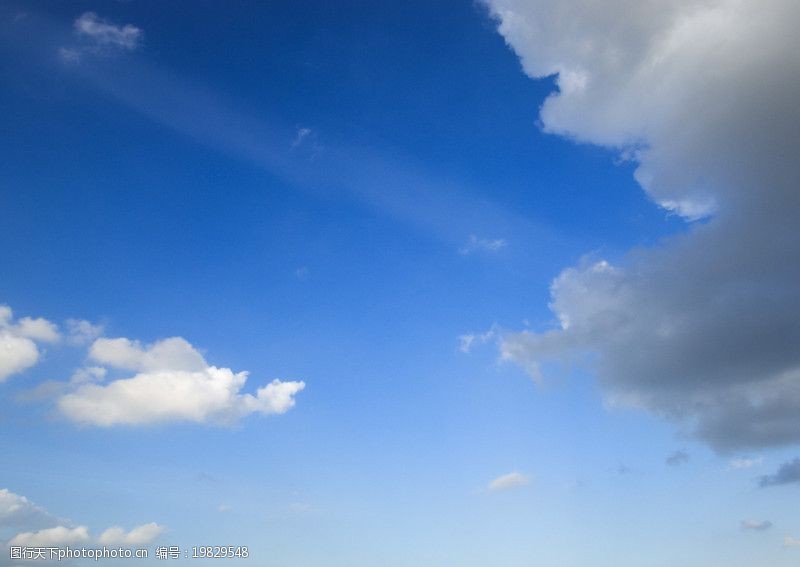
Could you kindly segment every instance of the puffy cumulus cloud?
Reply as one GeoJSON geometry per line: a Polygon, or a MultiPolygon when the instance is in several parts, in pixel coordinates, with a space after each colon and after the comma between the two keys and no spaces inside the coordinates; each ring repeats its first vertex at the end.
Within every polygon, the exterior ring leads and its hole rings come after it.
{"type": "Polygon", "coordinates": [[[43,529],[35,532],[27,532],[19,533],[10,540],[9,545],[15,546],[42,547],[52,547],[72,545],[89,541],[90,537],[86,526],[80,526],[73,528],[62,526],[55,526],[57,527],[43,529]]]}
{"type": "Polygon", "coordinates": [[[529,477],[517,471],[499,476],[488,483],[488,490],[492,492],[502,491],[527,485],[530,481],[529,477]]]}
{"type": "Polygon", "coordinates": [[[547,331],[510,333],[501,340],[501,354],[538,376],[543,363],[582,360],[592,365],[611,404],[633,405],[666,417],[721,451],[800,443],[800,268],[799,177],[800,165],[800,39],[794,27],[800,16],[800,3],[790,0],[612,0],[600,3],[588,0],[486,0],[500,31],[531,77],[555,76],[558,89],[541,106],[540,120],[545,131],[615,149],[637,163],[636,178],[654,202],[688,219],[711,215],[707,222],[692,224],[687,231],[651,248],[633,250],[615,266],[599,259],[566,269],[551,284],[551,308],[559,324],[547,331]]]}
{"type": "Polygon", "coordinates": [[[11,308],[5,305],[0,305],[0,383],[10,376],[32,367],[39,361],[40,353],[37,343],[53,343],[60,340],[60,335],[57,326],[46,319],[25,317],[15,321],[11,308]]]}
{"type": "Polygon", "coordinates": [[[132,528],[129,532],[118,526],[109,528],[102,533],[98,538],[98,543],[109,546],[141,546],[152,542],[165,531],[165,528],[153,522],[132,528]]]}
{"type": "Polygon", "coordinates": [[[196,371],[205,369],[207,365],[201,354],[184,339],[179,337],[173,337],[155,343],[148,347],[143,347],[139,341],[134,341],[124,338],[100,338],[93,343],[89,350],[89,356],[97,362],[113,367],[127,370],[146,371],[171,370],[196,371]]]}
{"type": "Polygon", "coordinates": [[[147,346],[125,338],[97,339],[89,349],[90,358],[98,363],[114,368],[136,372],[132,377],[119,379],[102,384],[87,382],[80,384],[72,391],[60,397],[57,403],[63,415],[77,423],[105,427],[117,425],[138,425],[176,421],[222,424],[230,424],[252,413],[268,414],[283,414],[295,405],[294,396],[306,386],[303,382],[274,380],[252,393],[240,393],[247,380],[248,373],[208,365],[201,354],[184,339],[175,336],[147,346]]]}

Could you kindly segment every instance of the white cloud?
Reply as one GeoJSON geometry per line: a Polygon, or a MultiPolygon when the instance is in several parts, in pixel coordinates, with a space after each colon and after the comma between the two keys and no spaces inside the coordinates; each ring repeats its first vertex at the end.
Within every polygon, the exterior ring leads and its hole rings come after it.
{"type": "MultiPolygon", "coordinates": [[[[107,529],[97,538],[93,538],[88,527],[83,525],[73,525],[69,522],[55,517],[23,496],[14,493],[6,489],[0,489],[0,526],[4,532],[17,533],[6,542],[0,542],[0,548],[11,546],[55,547],[96,542],[101,545],[116,546],[141,546],[150,543],[165,531],[165,527],[152,522],[138,526],[128,531],[116,526],[107,529]]],[[[0,564],[5,564],[1,558],[0,564]]]]}
{"type": "Polygon", "coordinates": [[[488,483],[488,490],[492,492],[502,491],[527,485],[529,482],[529,477],[517,471],[499,476],[488,483]]]}
{"type": "Polygon", "coordinates": [[[144,34],[141,29],[130,24],[119,26],[99,17],[96,13],[86,12],[74,21],[74,27],[77,34],[84,39],[90,41],[92,45],[101,48],[111,48],[125,50],[132,50],[138,47],[144,34]]]}
{"type": "Polygon", "coordinates": [[[793,536],[785,536],[784,539],[783,546],[786,547],[800,547],[800,539],[792,537],[793,536]]]}
{"type": "Polygon", "coordinates": [[[24,317],[17,322],[16,327],[16,333],[20,336],[42,342],[54,343],[60,341],[60,335],[56,325],[42,318],[38,318],[34,319],[29,317],[24,317]]]}
{"type": "Polygon", "coordinates": [[[532,77],[555,76],[559,88],[541,107],[540,118],[544,131],[615,149],[636,163],[636,180],[656,203],[688,219],[712,215],[708,222],[700,223],[652,248],[634,250],[615,265],[602,261],[586,261],[561,273],[551,285],[551,308],[559,324],[550,331],[511,333],[502,338],[501,353],[538,377],[542,362],[590,361],[611,405],[634,405],[670,419],[720,451],[800,443],[800,286],[800,227],[795,214],[800,210],[798,136],[800,129],[800,39],[793,24],[800,19],[800,4],[792,0],[677,0],[672,2],[615,0],[600,3],[589,0],[486,0],[506,41],[519,56],[526,73],[532,77]]]}
{"type": "Polygon", "coordinates": [[[165,528],[153,522],[138,526],[126,532],[123,528],[117,526],[109,528],[102,533],[98,539],[98,543],[109,546],[139,546],[151,543],[153,541],[165,531],[165,528]]]}
{"type": "Polygon", "coordinates": [[[495,252],[507,246],[507,243],[505,239],[494,239],[480,238],[475,235],[471,235],[468,241],[458,252],[462,255],[470,255],[477,252],[495,252]]]}
{"type": "Polygon", "coordinates": [[[105,427],[117,425],[139,425],[172,421],[184,421],[219,424],[230,424],[252,413],[268,414],[283,414],[295,405],[294,395],[305,387],[304,382],[275,380],[256,390],[255,395],[241,392],[246,382],[248,373],[208,365],[201,354],[182,338],[176,337],[160,341],[145,347],[138,342],[123,338],[112,339],[98,338],[89,350],[90,357],[97,362],[114,368],[135,371],[135,376],[112,381],[104,385],[85,383],[59,399],[58,407],[65,416],[78,423],[105,427]]]}
{"type": "Polygon", "coordinates": [[[134,341],[124,338],[101,338],[96,340],[89,349],[89,357],[100,363],[113,367],[127,370],[148,371],[171,370],[197,371],[205,369],[207,365],[201,354],[190,345],[185,339],[178,337],[171,337],[157,342],[147,347],[143,347],[139,341],[134,341]]]}
{"type": "Polygon", "coordinates": [[[55,526],[57,527],[43,529],[35,532],[27,532],[19,533],[10,540],[9,545],[16,546],[41,547],[54,547],[72,545],[89,541],[89,536],[88,529],[84,526],[80,526],[73,528],[62,526],[55,526]]]}
{"type": "Polygon", "coordinates": [[[23,371],[33,366],[39,361],[40,353],[37,342],[53,343],[58,341],[60,337],[57,326],[45,319],[25,317],[15,322],[12,311],[7,305],[0,305],[0,383],[12,375],[23,371]]]}
{"type": "Polygon", "coordinates": [[[0,526],[31,526],[51,523],[56,520],[42,508],[34,504],[25,497],[14,493],[5,488],[0,490],[0,526]]]}
{"type": "Polygon", "coordinates": [[[754,458],[742,457],[740,458],[735,458],[730,460],[729,463],[730,468],[735,469],[747,469],[755,467],[760,465],[764,462],[762,457],[754,458]]]}
{"type": "Polygon", "coordinates": [[[59,47],[57,51],[59,57],[65,64],[78,64],[86,56],[105,58],[137,49],[141,44],[144,33],[140,28],[130,24],[118,25],[99,17],[95,12],[85,12],[72,23],[76,39],[69,45],[59,47]]]}

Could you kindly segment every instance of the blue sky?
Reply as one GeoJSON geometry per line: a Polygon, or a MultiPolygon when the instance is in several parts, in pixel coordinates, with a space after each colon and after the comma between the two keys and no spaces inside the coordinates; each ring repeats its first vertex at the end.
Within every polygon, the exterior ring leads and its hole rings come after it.
{"type": "MultiPolygon", "coordinates": [[[[583,2],[496,1],[437,4],[296,3],[164,5],[147,2],[10,2],[0,9],[0,106],[2,110],[0,224],[0,372],[0,540],[5,547],[66,531],[63,544],[246,545],[256,565],[791,565],[797,561],[800,527],[791,498],[799,481],[797,407],[774,400],[797,400],[797,310],[793,217],[797,162],[772,150],[787,143],[747,96],[760,83],[778,122],[796,123],[791,87],[761,72],[759,56],[797,59],[779,24],[766,47],[746,28],[722,50],[709,49],[704,40],[741,31],[753,15],[728,1],[712,9],[690,1],[633,11],[614,26],[583,2]],[[618,64],[575,47],[581,43],[614,52],[618,64]],[[687,13],[704,33],[702,42],[679,24],[687,13]],[[694,60],[723,70],[699,80],[694,60]],[[714,104],[714,95],[741,92],[714,104]]],[[[770,0],[771,12],[792,20],[796,7],[770,0]]],[[[616,0],[609,13],[628,14],[616,0]]]]}

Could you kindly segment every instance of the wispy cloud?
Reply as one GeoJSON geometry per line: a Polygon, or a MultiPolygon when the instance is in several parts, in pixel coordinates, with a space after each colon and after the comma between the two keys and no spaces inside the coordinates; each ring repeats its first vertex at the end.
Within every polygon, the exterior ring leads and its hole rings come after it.
{"type": "Polygon", "coordinates": [[[143,35],[143,31],[132,24],[118,25],[99,17],[95,12],[86,12],[74,21],[74,27],[78,36],[88,41],[93,47],[108,49],[134,50],[140,45],[143,35]]]}
{"type": "Polygon", "coordinates": [[[487,487],[490,492],[494,492],[503,491],[524,486],[529,484],[530,480],[528,476],[516,471],[499,476],[488,483],[487,487]]]}
{"type": "Polygon", "coordinates": [[[773,526],[772,522],[768,520],[756,521],[758,520],[743,520],[741,523],[741,529],[748,531],[755,531],[760,532],[765,531],[769,529],[773,526]]]}
{"type": "Polygon", "coordinates": [[[291,147],[295,148],[301,145],[312,132],[310,128],[305,127],[301,127],[297,129],[295,137],[292,142],[291,147]]]}
{"type": "Polygon", "coordinates": [[[505,239],[493,239],[481,238],[475,235],[470,235],[467,243],[458,250],[461,255],[470,255],[479,252],[496,252],[508,245],[505,239]]]}
{"type": "Polygon", "coordinates": [[[459,351],[466,354],[471,352],[473,348],[483,345],[495,340],[499,337],[499,327],[494,323],[487,332],[481,333],[469,333],[458,336],[459,344],[459,351]]]}
{"type": "Polygon", "coordinates": [[[84,55],[91,55],[101,57],[108,57],[119,53],[133,51],[140,46],[144,35],[143,30],[131,24],[118,25],[100,17],[95,12],[86,12],[74,21],[73,26],[76,39],[73,43],[59,48],[58,53],[63,62],[70,63],[78,63],[84,55]]]}

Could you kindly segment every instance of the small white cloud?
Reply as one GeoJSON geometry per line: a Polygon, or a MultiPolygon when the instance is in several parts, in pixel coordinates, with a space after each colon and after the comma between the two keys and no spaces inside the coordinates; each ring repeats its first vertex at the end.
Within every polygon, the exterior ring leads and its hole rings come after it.
{"type": "Polygon", "coordinates": [[[505,239],[492,239],[480,238],[475,235],[471,235],[466,245],[459,249],[459,253],[462,255],[470,255],[477,252],[495,252],[507,246],[507,243],[505,239]]]}
{"type": "Polygon", "coordinates": [[[0,382],[4,381],[7,377],[32,367],[39,361],[40,353],[37,343],[41,342],[50,343],[57,342],[60,338],[57,326],[46,319],[25,317],[15,322],[12,310],[7,305],[0,305],[0,382]]]}
{"type": "Polygon", "coordinates": [[[223,503],[219,505],[218,510],[219,513],[226,513],[231,511],[232,507],[227,504],[223,503]]]}
{"type": "Polygon", "coordinates": [[[735,469],[747,469],[759,466],[763,463],[763,457],[753,458],[743,457],[741,458],[735,458],[729,461],[730,468],[735,469]]]}
{"type": "Polygon", "coordinates": [[[793,536],[785,536],[784,539],[783,546],[786,547],[800,547],[800,539],[792,537],[793,536]]]}
{"type": "Polygon", "coordinates": [[[20,372],[35,365],[39,359],[39,352],[34,342],[29,339],[16,336],[6,331],[0,330],[0,382],[4,381],[9,376],[20,372]]]}
{"type": "Polygon", "coordinates": [[[498,477],[489,482],[488,486],[488,490],[492,492],[502,491],[527,485],[529,482],[529,478],[524,474],[515,471],[498,477]]]}
{"type": "Polygon", "coordinates": [[[208,365],[201,354],[184,339],[174,337],[145,346],[125,338],[97,339],[89,349],[90,358],[104,365],[137,372],[133,377],[111,381],[104,385],[84,383],[58,400],[58,407],[63,415],[76,423],[105,427],[119,425],[139,425],[177,421],[219,424],[231,424],[252,413],[267,415],[284,413],[295,405],[294,395],[305,388],[304,382],[275,380],[256,390],[255,394],[241,393],[249,374],[208,365]]]}
{"type": "Polygon", "coordinates": [[[126,50],[132,50],[138,47],[144,34],[141,29],[130,24],[119,26],[99,17],[95,12],[85,12],[73,23],[77,34],[82,38],[90,42],[95,46],[101,48],[110,48],[126,50]]]}
{"type": "Polygon", "coordinates": [[[765,531],[769,529],[773,526],[772,522],[768,520],[759,521],[755,520],[743,520],[741,523],[741,527],[743,530],[754,531],[765,531]]]}
{"type": "Polygon", "coordinates": [[[295,275],[299,281],[307,281],[310,272],[307,266],[300,266],[295,271],[295,275]]]}
{"type": "Polygon", "coordinates": [[[116,526],[107,529],[98,537],[98,543],[110,546],[139,546],[151,543],[153,541],[165,531],[165,528],[153,522],[138,526],[126,532],[123,528],[116,526]]]}
{"type": "Polygon", "coordinates": [[[19,533],[10,540],[9,545],[15,546],[42,547],[54,547],[72,545],[89,541],[89,535],[87,527],[83,526],[72,528],[61,526],[43,529],[35,532],[27,532],[19,533]]]}

